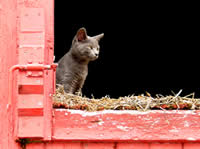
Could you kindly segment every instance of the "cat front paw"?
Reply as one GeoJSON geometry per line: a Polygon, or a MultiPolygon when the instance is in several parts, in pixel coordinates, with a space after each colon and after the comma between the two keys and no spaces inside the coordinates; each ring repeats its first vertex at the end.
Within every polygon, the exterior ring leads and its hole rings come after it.
{"type": "Polygon", "coordinates": [[[75,93],[75,95],[80,96],[82,96],[82,91],[79,91],[75,93]]]}

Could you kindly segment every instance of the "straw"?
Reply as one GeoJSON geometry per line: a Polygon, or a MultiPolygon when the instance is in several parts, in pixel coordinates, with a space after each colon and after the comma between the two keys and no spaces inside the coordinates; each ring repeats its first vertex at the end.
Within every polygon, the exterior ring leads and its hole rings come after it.
{"type": "Polygon", "coordinates": [[[117,99],[111,98],[108,96],[103,97],[99,99],[95,99],[93,96],[91,99],[89,98],[72,94],[65,93],[64,88],[62,85],[58,85],[56,91],[56,92],[53,96],[53,107],[56,108],[60,108],[73,109],[90,111],[109,110],[137,110],[141,111],[165,109],[166,110],[173,110],[177,109],[182,110],[199,110],[200,108],[200,99],[195,99],[194,97],[194,93],[192,93],[183,97],[180,96],[180,95],[182,91],[181,89],[177,94],[166,96],[162,96],[164,95],[157,94],[155,98],[152,97],[150,93],[146,92],[146,95],[137,95],[139,96],[134,95],[122,97],[120,97],[117,99]]]}

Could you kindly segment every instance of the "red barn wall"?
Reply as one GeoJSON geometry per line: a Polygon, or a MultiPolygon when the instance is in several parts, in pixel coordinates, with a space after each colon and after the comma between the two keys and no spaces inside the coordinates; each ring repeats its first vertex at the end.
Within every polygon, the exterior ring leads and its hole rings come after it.
{"type": "Polygon", "coordinates": [[[9,149],[17,147],[17,145],[14,140],[12,134],[13,129],[12,128],[12,124],[11,109],[8,105],[8,88],[9,88],[8,84],[9,68],[13,65],[17,63],[17,49],[16,51],[17,44],[16,39],[17,41],[17,29],[16,31],[17,26],[16,22],[17,12],[17,1],[15,0],[0,0],[0,149],[9,149]]]}
{"type": "Polygon", "coordinates": [[[37,144],[29,144],[27,147],[27,149],[198,149],[200,148],[200,144],[198,143],[194,144],[188,143],[180,144],[182,143],[170,143],[172,144],[166,143],[63,143],[58,143],[54,142],[56,143],[37,144]]]}

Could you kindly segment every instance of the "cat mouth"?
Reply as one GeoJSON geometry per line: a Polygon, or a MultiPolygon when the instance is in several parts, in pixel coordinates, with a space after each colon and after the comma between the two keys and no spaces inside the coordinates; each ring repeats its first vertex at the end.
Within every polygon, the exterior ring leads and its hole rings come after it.
{"type": "Polygon", "coordinates": [[[93,61],[99,58],[97,57],[99,56],[93,56],[90,58],[92,62],[93,61]]]}

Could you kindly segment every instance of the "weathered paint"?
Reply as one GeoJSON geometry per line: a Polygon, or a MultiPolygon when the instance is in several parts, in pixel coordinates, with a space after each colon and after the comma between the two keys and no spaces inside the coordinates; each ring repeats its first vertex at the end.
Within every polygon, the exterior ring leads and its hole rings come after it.
{"type": "Polygon", "coordinates": [[[140,141],[150,142],[154,141],[167,142],[175,142],[200,141],[200,111],[151,111],[147,112],[129,111],[106,111],[90,112],[86,112],[78,110],[72,110],[54,109],[53,128],[53,136],[52,136],[54,140],[69,140],[92,141],[130,141],[135,142],[140,141]]]}
{"type": "Polygon", "coordinates": [[[88,112],[77,110],[55,109],[53,111],[53,127],[52,142],[48,142],[39,144],[28,144],[27,147],[29,149],[43,148],[48,149],[67,149],[71,148],[76,149],[141,149],[195,149],[200,148],[200,138],[200,126],[199,122],[200,118],[200,111],[150,111],[146,112],[130,111],[114,111],[110,110],[106,111],[88,112]]]}
{"type": "Polygon", "coordinates": [[[198,149],[200,148],[200,144],[198,143],[159,143],[118,143],[120,142],[112,143],[105,143],[101,142],[95,143],[79,142],[73,143],[75,142],[51,142],[49,143],[45,143],[41,144],[37,143],[33,144],[29,144],[25,147],[27,147],[27,149],[198,149]]]}
{"type": "MultiPolygon", "coordinates": [[[[51,97],[54,91],[55,84],[54,69],[55,65],[52,65],[53,63],[54,52],[53,48],[54,40],[54,0],[29,0],[23,1],[17,0],[17,10],[18,14],[17,21],[17,51],[19,55],[18,60],[19,69],[17,77],[12,77],[12,79],[17,79],[17,88],[14,94],[18,93],[16,99],[13,99],[12,102],[17,103],[15,110],[16,114],[17,112],[15,123],[14,135],[18,138],[36,138],[46,140],[51,140],[52,116],[51,112],[52,108],[51,97]]],[[[16,65],[12,67],[18,67],[16,65]]]]}
{"type": "MultiPolygon", "coordinates": [[[[12,110],[8,105],[8,84],[9,68],[17,63],[16,42],[17,36],[16,23],[17,1],[11,0],[0,0],[0,149],[6,149],[17,148],[18,146],[15,142],[12,134],[13,130],[13,125],[12,121],[13,119],[12,114],[12,110]]],[[[13,81],[13,84],[17,83],[13,81]]]]}
{"type": "Polygon", "coordinates": [[[18,145],[15,141],[19,136],[28,137],[34,137],[43,138],[43,140],[51,140],[52,116],[51,112],[52,108],[51,97],[54,91],[54,73],[53,68],[50,70],[36,69],[42,66],[52,65],[53,61],[54,53],[53,47],[54,39],[54,24],[53,26],[54,18],[54,0],[27,0],[23,1],[19,0],[0,0],[0,75],[0,101],[0,116],[1,120],[0,125],[0,148],[5,149],[13,149],[18,147],[18,145]]]}

